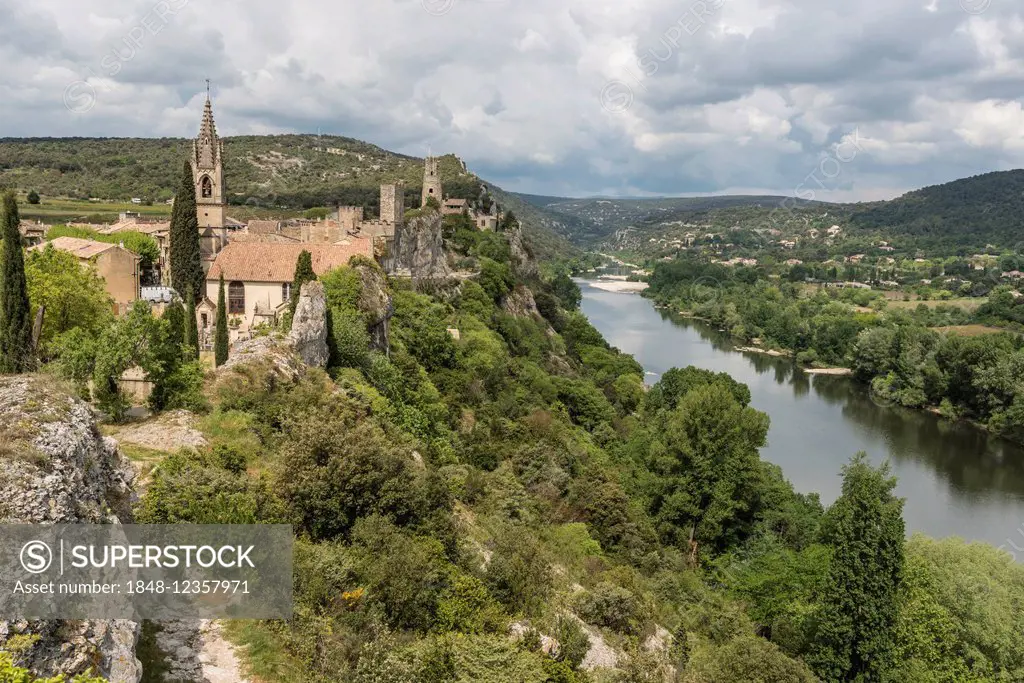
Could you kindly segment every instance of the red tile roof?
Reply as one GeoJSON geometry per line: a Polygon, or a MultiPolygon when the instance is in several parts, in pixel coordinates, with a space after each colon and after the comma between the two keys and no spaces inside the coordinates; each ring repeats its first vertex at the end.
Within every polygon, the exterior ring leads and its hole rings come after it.
{"type": "Polygon", "coordinates": [[[218,255],[207,276],[208,280],[217,280],[222,273],[226,281],[273,282],[292,282],[297,260],[303,250],[310,252],[314,272],[319,276],[347,264],[353,256],[360,255],[373,258],[373,240],[362,238],[351,238],[348,244],[315,244],[309,243],[291,244],[230,242],[218,255]]]}

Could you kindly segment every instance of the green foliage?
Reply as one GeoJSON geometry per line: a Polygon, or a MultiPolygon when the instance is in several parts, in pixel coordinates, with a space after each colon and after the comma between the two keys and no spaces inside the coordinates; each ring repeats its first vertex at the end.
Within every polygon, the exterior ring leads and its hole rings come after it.
{"type": "Polygon", "coordinates": [[[5,193],[2,199],[4,213],[0,219],[0,237],[3,247],[0,253],[0,373],[22,373],[34,369],[36,363],[32,340],[32,319],[26,277],[24,258],[19,230],[20,220],[17,205],[13,193],[5,193]]]}
{"type": "Polygon", "coordinates": [[[54,357],[53,345],[59,336],[77,328],[91,336],[98,336],[112,321],[113,303],[106,291],[103,280],[92,266],[81,266],[77,258],[72,254],[49,247],[29,252],[25,265],[25,269],[29,298],[33,310],[45,309],[39,350],[44,358],[54,357]]]}
{"type": "Polygon", "coordinates": [[[765,443],[769,422],[767,416],[738,402],[730,389],[720,384],[708,384],[689,391],[665,417],[664,434],[650,449],[650,468],[659,475],[653,495],[651,509],[657,520],[662,537],[668,542],[684,548],[691,535],[699,544],[722,550],[749,535],[754,525],[759,503],[758,476],[760,469],[758,450],[765,443]]]}
{"type": "Polygon", "coordinates": [[[953,538],[938,541],[916,534],[906,544],[905,581],[900,595],[895,675],[900,676],[905,672],[919,672],[919,680],[953,681],[966,680],[1013,680],[1024,675],[1024,613],[1019,607],[1024,599],[1024,568],[1009,554],[981,543],[969,543],[953,538]]]}
{"type": "Polygon", "coordinates": [[[592,589],[582,594],[576,601],[577,612],[587,622],[614,630],[623,634],[637,634],[644,623],[643,606],[642,601],[628,589],[608,582],[600,582],[592,589]]]}
{"type": "MultiPolygon", "coordinates": [[[[407,453],[395,446],[377,426],[366,420],[356,422],[354,414],[331,415],[309,414],[294,417],[288,426],[288,438],[283,447],[281,466],[287,474],[282,481],[282,495],[296,515],[302,529],[316,541],[348,535],[358,518],[378,514],[400,526],[423,524],[432,513],[445,514],[448,501],[433,501],[428,494],[428,482],[414,470],[407,453]]],[[[345,411],[351,410],[351,406],[341,406],[345,411]]]]}
{"type": "Polygon", "coordinates": [[[195,305],[196,297],[193,292],[189,292],[184,297],[185,303],[183,351],[186,358],[190,358],[199,359],[199,354],[198,322],[195,305]]]}
{"type": "Polygon", "coordinates": [[[559,645],[556,659],[567,664],[573,671],[578,670],[591,647],[589,636],[576,620],[569,617],[559,616],[556,621],[553,636],[559,645]]]}
{"type": "Polygon", "coordinates": [[[310,252],[304,250],[298,255],[291,290],[291,294],[289,308],[290,314],[294,316],[301,290],[302,285],[308,282],[316,280],[317,278],[312,266],[312,258],[310,252]]]}
{"type": "Polygon", "coordinates": [[[105,330],[96,346],[96,355],[93,373],[94,396],[100,408],[115,422],[123,420],[129,407],[128,399],[121,392],[118,381],[124,372],[133,366],[151,367],[155,359],[154,341],[160,338],[160,321],[152,316],[149,304],[141,300],[134,303],[128,313],[105,330]]]}
{"type": "Polygon", "coordinates": [[[823,538],[834,550],[822,598],[822,609],[813,645],[807,659],[819,675],[828,680],[881,680],[892,666],[904,561],[904,523],[902,517],[903,500],[892,495],[896,480],[890,477],[887,464],[875,470],[861,452],[843,470],[843,494],[828,510],[823,538]]]}
{"type": "Polygon", "coordinates": [[[215,343],[214,347],[215,357],[215,366],[218,367],[224,364],[228,360],[229,352],[229,331],[227,325],[227,313],[225,293],[225,283],[222,273],[219,280],[217,307],[217,313],[215,327],[215,343]]]}
{"type": "Polygon", "coordinates": [[[549,562],[536,540],[527,530],[516,527],[505,528],[497,539],[491,560],[487,568],[486,582],[493,595],[511,611],[531,615],[539,612],[551,590],[551,576],[549,562]]]}
{"type": "Polygon", "coordinates": [[[46,234],[47,240],[53,240],[62,236],[74,237],[113,244],[118,244],[141,257],[140,265],[143,270],[147,270],[153,267],[159,261],[160,255],[159,245],[152,236],[135,231],[121,231],[110,234],[104,234],[88,228],[68,225],[55,225],[48,229],[46,234]]]}
{"type": "Polygon", "coordinates": [[[500,263],[488,258],[480,258],[480,274],[478,280],[480,285],[489,297],[495,302],[500,302],[513,288],[515,281],[511,268],[507,263],[500,263]]]}
{"type": "Polygon", "coordinates": [[[52,678],[39,678],[34,676],[27,669],[17,666],[13,656],[11,652],[0,651],[0,680],[4,683],[107,683],[105,679],[93,676],[89,673],[81,674],[69,679],[62,674],[52,678]]]}
{"type": "Polygon", "coordinates": [[[744,635],[719,646],[706,647],[696,650],[681,680],[687,683],[711,683],[741,681],[752,683],[814,683],[818,680],[802,662],[789,658],[770,642],[753,635],[744,635]]]}
{"type": "Polygon", "coordinates": [[[200,296],[204,290],[205,278],[201,263],[201,253],[195,190],[192,169],[188,162],[184,162],[181,177],[173,207],[169,231],[170,253],[170,284],[183,298],[200,296]]]}
{"type": "Polygon", "coordinates": [[[246,455],[225,447],[202,452],[185,450],[167,457],[154,472],[146,494],[136,511],[137,522],[145,524],[256,524],[289,523],[291,518],[286,507],[276,494],[270,481],[262,476],[253,478],[246,475],[243,469],[246,455]]]}
{"type": "Polygon", "coordinates": [[[40,202],[40,196],[35,190],[31,190],[27,195],[27,203],[34,205],[38,205],[40,202]]]}

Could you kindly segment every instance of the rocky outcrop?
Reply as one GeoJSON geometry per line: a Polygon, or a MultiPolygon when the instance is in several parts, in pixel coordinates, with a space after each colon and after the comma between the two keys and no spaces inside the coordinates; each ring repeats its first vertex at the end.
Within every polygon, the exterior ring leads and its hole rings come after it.
{"type": "Polygon", "coordinates": [[[387,354],[389,347],[389,322],[394,310],[390,295],[388,294],[386,278],[378,264],[368,261],[354,261],[352,265],[360,277],[361,285],[359,297],[356,306],[367,322],[367,326],[371,339],[371,349],[387,354]]]}
{"type": "MultiPolygon", "coordinates": [[[[135,473],[130,463],[119,453],[116,442],[99,434],[92,409],[47,376],[24,375],[0,377],[0,523],[123,523],[132,521],[131,508],[135,473]]],[[[137,683],[141,677],[141,666],[133,654],[139,631],[138,624],[127,620],[83,621],[21,621],[0,621],[0,643],[15,635],[36,635],[40,638],[24,657],[24,664],[39,676],[76,675],[92,667],[114,683],[137,683]]]]}
{"type": "Polygon", "coordinates": [[[502,303],[503,310],[511,315],[518,317],[527,317],[541,320],[543,319],[538,309],[531,290],[522,285],[517,285],[504,299],[502,303]]]}
{"type": "Polygon", "coordinates": [[[514,221],[514,225],[506,230],[506,234],[509,241],[513,267],[516,273],[524,277],[530,278],[538,276],[538,267],[531,251],[524,240],[521,226],[518,221],[514,221]]]}
{"type": "Polygon", "coordinates": [[[450,273],[444,246],[441,212],[433,209],[425,209],[421,214],[409,219],[396,230],[390,262],[390,272],[395,275],[410,277],[415,281],[446,278],[450,273]]]}
{"type": "Polygon", "coordinates": [[[323,284],[317,280],[302,285],[296,309],[292,321],[292,326],[288,336],[288,340],[305,363],[312,367],[326,368],[329,358],[327,320],[327,301],[323,284]]]}
{"type": "Polygon", "coordinates": [[[249,339],[233,347],[229,359],[217,369],[217,380],[219,384],[224,378],[237,374],[245,374],[257,365],[273,375],[275,381],[296,382],[304,371],[306,366],[290,341],[284,337],[277,334],[249,339]]]}
{"type": "Polygon", "coordinates": [[[207,441],[201,432],[196,429],[195,417],[191,412],[184,410],[177,410],[164,413],[144,422],[132,424],[116,432],[116,440],[122,444],[132,444],[163,452],[175,452],[183,448],[198,449],[207,446],[207,441]]]}

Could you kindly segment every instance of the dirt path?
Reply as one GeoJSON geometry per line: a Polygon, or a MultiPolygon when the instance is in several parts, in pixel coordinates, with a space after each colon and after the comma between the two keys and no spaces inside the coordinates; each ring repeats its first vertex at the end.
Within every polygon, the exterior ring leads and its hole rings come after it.
{"type": "Polygon", "coordinates": [[[225,639],[220,622],[210,620],[166,622],[157,636],[157,645],[166,655],[166,663],[169,669],[163,680],[169,683],[251,683],[243,674],[241,664],[235,647],[225,639]]]}

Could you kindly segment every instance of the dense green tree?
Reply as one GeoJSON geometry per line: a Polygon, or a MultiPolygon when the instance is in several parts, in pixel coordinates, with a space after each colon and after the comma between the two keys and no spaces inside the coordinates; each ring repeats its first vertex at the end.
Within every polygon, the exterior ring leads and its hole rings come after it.
{"type": "Polygon", "coordinates": [[[843,470],[842,494],[827,512],[823,536],[833,550],[814,641],[807,659],[819,676],[828,681],[883,681],[892,664],[900,593],[903,575],[905,527],[902,516],[903,500],[893,494],[897,480],[890,476],[888,464],[873,468],[864,453],[859,453],[843,470]]]}
{"type": "Polygon", "coordinates": [[[40,202],[40,196],[35,190],[31,190],[27,195],[27,202],[32,205],[38,205],[40,202]]]}
{"type": "Polygon", "coordinates": [[[553,294],[560,300],[562,308],[568,311],[576,310],[579,306],[582,300],[582,294],[578,285],[564,272],[560,272],[551,283],[551,289],[553,294]]]}
{"type": "Polygon", "coordinates": [[[659,474],[652,499],[652,511],[658,521],[661,534],[666,541],[686,549],[691,536],[700,545],[720,550],[741,540],[751,532],[755,524],[759,505],[760,462],[758,449],[765,445],[769,422],[767,415],[739,403],[728,388],[719,384],[708,384],[689,391],[666,417],[662,444],[650,449],[650,467],[659,474]]]}
{"type": "Polygon", "coordinates": [[[2,252],[0,256],[0,373],[20,373],[32,370],[36,366],[32,340],[32,319],[26,278],[24,258],[19,229],[20,220],[14,193],[6,193],[3,198],[3,214],[0,218],[0,238],[2,242],[2,252]]]}
{"type": "Polygon", "coordinates": [[[199,348],[198,325],[195,304],[196,298],[191,291],[185,297],[184,336],[183,342],[185,347],[184,354],[186,359],[192,358],[199,359],[199,348]]]}
{"type": "Polygon", "coordinates": [[[309,251],[303,250],[298,257],[294,273],[293,281],[291,287],[289,310],[291,316],[294,316],[301,290],[302,285],[308,282],[318,279],[312,267],[312,257],[309,251]]]}
{"type": "Polygon", "coordinates": [[[174,202],[169,233],[170,247],[170,285],[184,298],[191,295],[194,299],[202,294],[205,281],[201,260],[201,250],[194,181],[190,164],[185,161],[180,183],[174,202]]]}
{"type": "Polygon", "coordinates": [[[125,371],[136,366],[144,368],[153,366],[155,349],[154,342],[161,337],[159,328],[163,321],[153,317],[149,303],[141,300],[134,303],[128,313],[118,319],[104,331],[96,347],[96,356],[93,374],[94,395],[99,405],[115,422],[123,420],[131,404],[120,388],[119,381],[125,371]]]}
{"type": "Polygon", "coordinates": [[[52,356],[52,347],[58,336],[78,327],[97,337],[109,325],[113,316],[113,302],[108,294],[103,280],[92,265],[83,266],[73,254],[49,247],[29,252],[25,262],[25,270],[29,297],[33,311],[44,309],[43,324],[39,342],[40,352],[44,359],[52,356]]]}
{"type": "Polygon", "coordinates": [[[229,353],[229,333],[227,321],[227,317],[225,291],[225,283],[222,273],[219,280],[217,308],[217,314],[215,328],[215,366],[219,367],[227,361],[229,353]]]}

